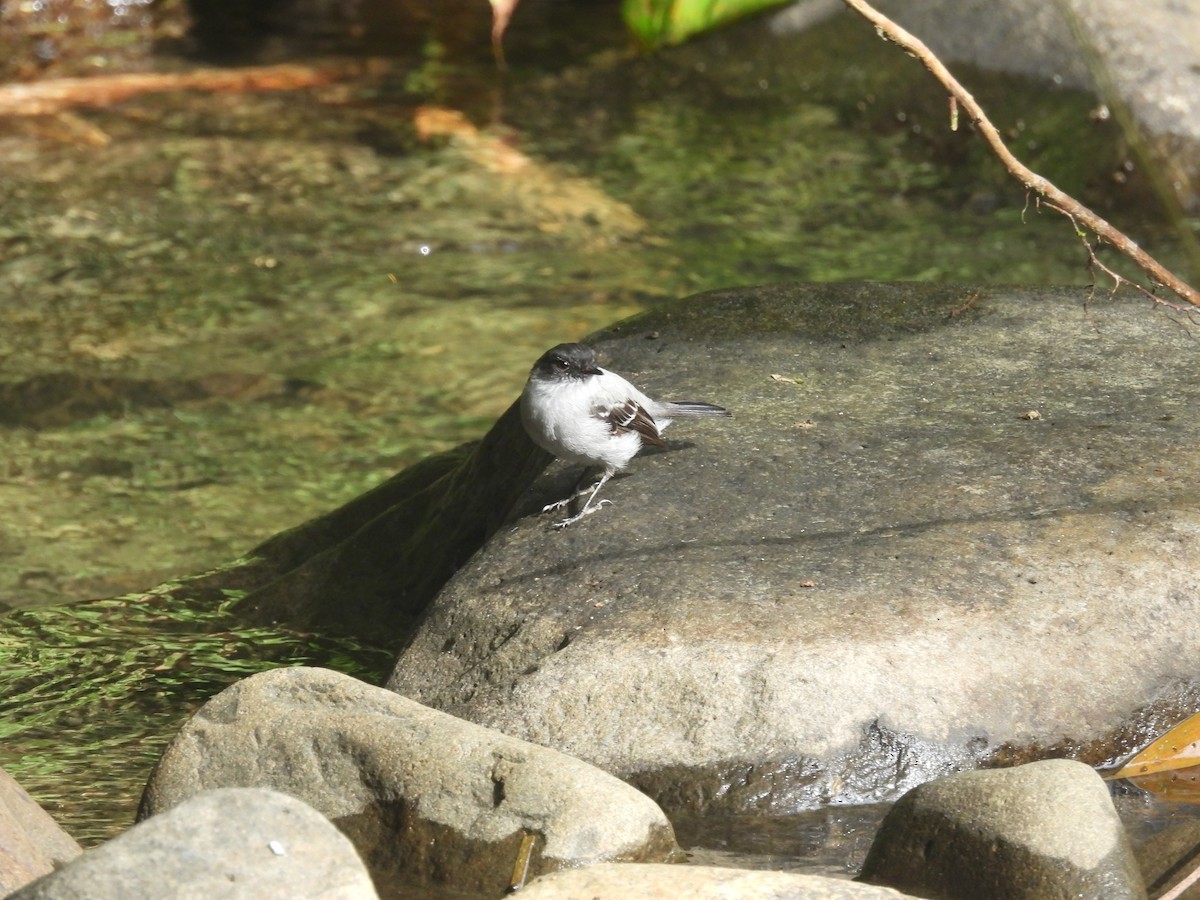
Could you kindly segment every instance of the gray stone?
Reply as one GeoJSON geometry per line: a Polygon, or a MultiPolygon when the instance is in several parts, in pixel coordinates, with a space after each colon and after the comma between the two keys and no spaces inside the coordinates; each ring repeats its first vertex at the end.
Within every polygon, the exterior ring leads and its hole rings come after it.
{"type": "Polygon", "coordinates": [[[541,877],[521,891],[522,900],[626,900],[633,897],[642,900],[733,900],[890,900],[899,900],[907,896],[892,889],[819,876],[775,871],[759,871],[716,867],[644,864],[603,864],[580,869],[559,872],[541,877]]]}
{"type": "Polygon", "coordinates": [[[77,857],[82,851],[78,843],[53,820],[6,771],[0,768],[0,896],[6,896],[11,892],[77,857]]]}
{"type": "MultiPolygon", "coordinates": [[[[1058,3],[1038,3],[1027,0],[1003,0],[989,3],[985,0],[871,0],[871,5],[922,40],[946,63],[968,63],[989,70],[1030,76],[1075,87],[1096,87],[1072,30],[1070,20],[1058,3]]],[[[842,0],[803,0],[777,13],[771,20],[772,31],[783,34],[804,30],[836,14],[855,15],[842,0]]]]}
{"type": "Polygon", "coordinates": [[[230,687],[206,704],[183,728],[164,753],[146,788],[140,815],[159,813],[206,789],[236,785],[266,786],[299,797],[329,818],[355,843],[382,892],[433,882],[471,890],[497,893],[509,885],[523,844],[531,844],[530,876],[564,867],[611,860],[663,861],[678,853],[670,824],[653,802],[629,786],[577,760],[453,718],[345,675],[321,669],[293,668],[260,673],[230,687]]]}
{"type": "Polygon", "coordinates": [[[1141,875],[1128,840],[1101,778],[1088,766],[1068,760],[1048,760],[1010,769],[960,773],[927,783],[905,794],[886,816],[864,864],[861,880],[891,886],[928,898],[994,898],[998,900],[1048,900],[1052,898],[1093,898],[1099,900],[1146,897],[1141,875]]]}
{"type": "Polygon", "coordinates": [[[736,418],[673,425],[671,452],[645,455],[604,489],[613,505],[560,532],[537,510],[568,490],[579,470],[556,463],[535,486],[515,517],[441,592],[395,669],[388,687],[446,712],[579,757],[636,783],[667,807],[789,812],[827,802],[880,801],[1002,750],[1032,758],[1062,740],[1091,745],[1098,758],[1123,748],[1102,743],[1153,704],[1192,704],[1200,697],[1190,648],[1200,643],[1200,575],[1192,561],[1200,540],[1200,395],[1193,328],[1145,302],[1093,297],[1083,291],[842,284],[744,288],[689,298],[612,329],[595,341],[613,367],[658,396],[709,400],[731,408],[736,418]]]}
{"type": "MultiPolygon", "coordinates": [[[[1057,84],[1090,88],[1112,104],[1128,109],[1133,124],[1148,137],[1148,148],[1166,169],[1166,180],[1186,208],[1195,208],[1200,199],[1200,4],[1193,0],[1143,0],[1134,8],[1124,0],[1066,0],[1060,4],[1029,0],[876,0],[873,5],[920,38],[946,63],[963,62],[986,69],[1039,77],[1057,84]]],[[[811,0],[792,6],[774,18],[774,29],[783,31],[806,28],[844,6],[827,0],[811,0]]]]}
{"type": "Polygon", "coordinates": [[[320,900],[370,900],[377,897],[372,881],[350,842],[324,818],[297,799],[269,790],[235,788],[202,792],[166,813],[144,822],[12,895],[11,900],[120,900],[169,896],[178,900],[222,898],[253,900],[272,897],[320,900]]]}

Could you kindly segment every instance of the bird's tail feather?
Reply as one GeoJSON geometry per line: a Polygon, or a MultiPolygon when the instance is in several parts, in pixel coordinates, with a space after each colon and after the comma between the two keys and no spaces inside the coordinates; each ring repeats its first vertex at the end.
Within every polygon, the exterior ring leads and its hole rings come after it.
{"type": "Polygon", "coordinates": [[[727,409],[709,403],[696,401],[672,401],[666,404],[668,408],[668,414],[673,417],[714,417],[721,416],[728,417],[732,415],[727,409]]]}

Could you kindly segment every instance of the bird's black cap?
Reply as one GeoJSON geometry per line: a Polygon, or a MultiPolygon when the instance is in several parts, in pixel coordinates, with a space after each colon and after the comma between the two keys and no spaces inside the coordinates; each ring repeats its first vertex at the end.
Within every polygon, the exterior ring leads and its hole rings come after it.
{"type": "Polygon", "coordinates": [[[562,343],[548,350],[538,359],[533,368],[533,373],[548,378],[570,378],[581,379],[601,373],[596,363],[596,353],[592,348],[580,343],[562,343]]]}

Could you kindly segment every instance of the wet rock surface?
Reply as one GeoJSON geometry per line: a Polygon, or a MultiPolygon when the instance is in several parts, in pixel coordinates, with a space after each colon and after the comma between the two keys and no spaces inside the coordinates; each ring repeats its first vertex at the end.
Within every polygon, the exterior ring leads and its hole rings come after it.
{"type": "Polygon", "coordinates": [[[866,882],[891,886],[929,898],[987,897],[1038,900],[1051,897],[1145,898],[1140,869],[1102,779],[1090,767],[1069,760],[1049,760],[1010,769],[959,773],[921,785],[901,797],[884,820],[859,877],[866,882]]]}
{"type": "Polygon", "coordinates": [[[752,871],[713,867],[682,867],[648,864],[603,864],[582,869],[560,872],[542,877],[522,890],[521,896],[533,900],[622,900],[633,896],[647,900],[671,900],[681,897],[703,900],[833,900],[893,900],[907,896],[892,889],[817,876],[767,871],[752,871]]]}
{"type": "Polygon", "coordinates": [[[96,900],[155,896],[243,898],[284,897],[330,900],[373,900],[377,895],[368,874],[351,843],[318,813],[298,800],[270,790],[233,788],[201,792],[161,815],[148,820],[12,895],[20,900],[96,900]]]}
{"type": "Polygon", "coordinates": [[[987,290],[850,284],[744,289],[698,296],[611,329],[594,341],[615,368],[658,396],[707,399],[733,409],[735,419],[674,427],[672,451],[636,459],[629,475],[604,488],[614,505],[559,533],[536,510],[567,492],[578,470],[556,464],[536,483],[512,520],[443,590],[400,659],[388,687],[422,703],[578,757],[636,783],[668,808],[791,811],[830,802],[886,800],[938,775],[977,765],[995,754],[1082,755],[1095,764],[1132,746],[1114,746],[1111,737],[1148,708],[1185,706],[1197,696],[1188,648],[1196,642],[1200,578],[1188,561],[1198,533],[1195,345],[1190,325],[1149,304],[1091,297],[1084,291],[987,290]]]}
{"type": "Polygon", "coordinates": [[[329,818],[355,844],[383,895],[434,883],[496,896],[511,882],[516,859],[527,857],[529,877],[561,868],[611,860],[666,861],[678,853],[669,822],[651,801],[626,784],[577,760],[455,719],[332,671],[299,667],[258,674],[224,691],[193,717],[170,745],[151,778],[142,803],[141,817],[157,815],[210,788],[237,786],[265,787],[298,797],[329,818]]]}

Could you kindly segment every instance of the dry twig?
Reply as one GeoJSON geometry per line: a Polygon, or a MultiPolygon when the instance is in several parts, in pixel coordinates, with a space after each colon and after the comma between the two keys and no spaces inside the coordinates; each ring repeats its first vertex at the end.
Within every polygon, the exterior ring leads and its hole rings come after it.
{"type": "Polygon", "coordinates": [[[1116,285],[1129,284],[1158,303],[1179,309],[1146,289],[1118,275],[1098,260],[1094,248],[1081,224],[1100,240],[1110,244],[1144,271],[1154,284],[1164,286],[1176,295],[1194,306],[1200,306],[1200,293],[1162,265],[1117,228],[1020,162],[1005,145],[998,131],[972,96],[922,41],[876,10],[864,0],[842,0],[852,9],[873,24],[881,37],[899,46],[915,58],[949,91],[953,110],[961,107],[986,143],[1008,172],[1050,208],[1066,216],[1087,248],[1091,267],[1098,268],[1114,279],[1116,285]]]}

